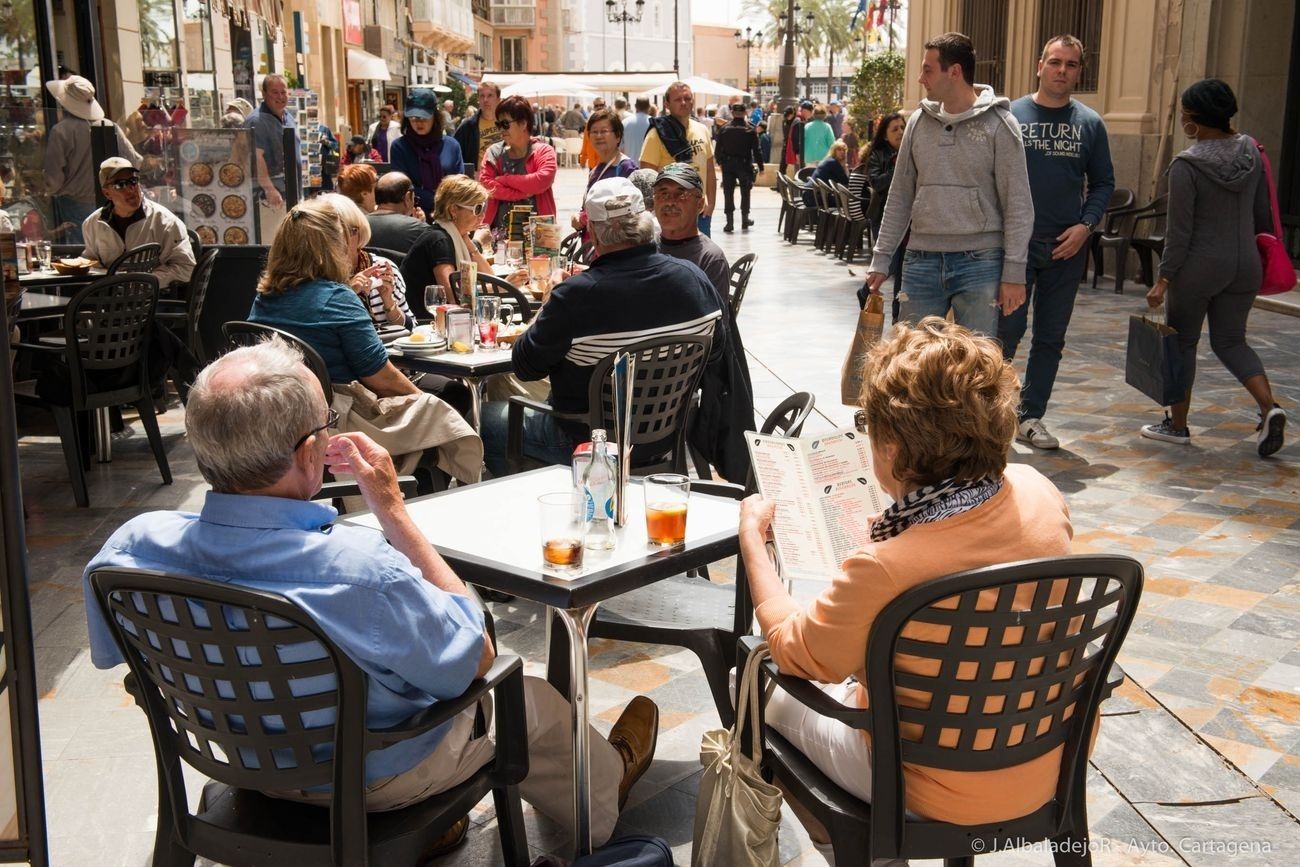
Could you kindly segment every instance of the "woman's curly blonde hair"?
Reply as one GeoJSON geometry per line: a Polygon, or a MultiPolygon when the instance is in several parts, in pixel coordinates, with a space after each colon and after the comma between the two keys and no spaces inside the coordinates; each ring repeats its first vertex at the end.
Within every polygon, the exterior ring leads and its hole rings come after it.
{"type": "Polygon", "coordinates": [[[900,324],[867,354],[861,400],[870,437],[880,443],[897,447],[893,473],[899,481],[926,486],[948,478],[969,480],[1002,475],[1016,430],[1020,383],[997,342],[932,315],[915,326],[900,324]]]}
{"type": "Polygon", "coordinates": [[[259,278],[257,289],[259,293],[281,293],[313,279],[319,279],[346,284],[352,275],[351,264],[348,260],[348,246],[344,226],[338,213],[330,204],[313,199],[297,205],[289,211],[277,230],[268,253],[266,268],[259,278]]]}

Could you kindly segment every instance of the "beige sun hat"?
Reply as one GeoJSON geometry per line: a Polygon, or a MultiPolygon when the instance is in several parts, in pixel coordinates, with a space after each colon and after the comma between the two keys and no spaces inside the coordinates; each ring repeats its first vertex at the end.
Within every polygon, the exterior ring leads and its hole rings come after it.
{"type": "Polygon", "coordinates": [[[95,89],[93,84],[83,77],[74,75],[66,79],[47,82],[46,87],[65,111],[77,117],[93,122],[101,120],[105,117],[105,113],[95,97],[95,89]]]}

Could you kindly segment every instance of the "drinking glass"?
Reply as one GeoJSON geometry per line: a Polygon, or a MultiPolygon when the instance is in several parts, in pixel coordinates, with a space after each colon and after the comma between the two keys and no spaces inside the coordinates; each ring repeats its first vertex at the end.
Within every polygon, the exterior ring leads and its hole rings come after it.
{"type": "Polygon", "coordinates": [[[507,263],[513,269],[517,269],[523,267],[524,263],[524,246],[522,241],[508,241],[506,245],[506,259],[507,263]]]}
{"type": "Polygon", "coordinates": [[[481,295],[477,300],[476,318],[480,345],[485,349],[496,349],[496,339],[499,326],[500,308],[500,297],[488,295],[481,295]]]}
{"type": "Polygon", "coordinates": [[[672,547],[684,544],[686,532],[689,492],[689,479],[686,475],[666,473],[647,476],[643,482],[647,535],[650,545],[661,547],[672,547]]]}
{"type": "Polygon", "coordinates": [[[558,572],[575,572],[581,570],[583,560],[585,523],[575,501],[578,494],[573,490],[543,494],[538,499],[540,540],[542,547],[542,555],[546,568],[558,572]]]}
{"type": "Polygon", "coordinates": [[[438,284],[434,283],[426,286],[424,290],[424,299],[426,308],[429,313],[431,320],[436,319],[435,309],[443,303],[442,296],[442,287],[438,284]]]}
{"type": "Polygon", "coordinates": [[[44,271],[50,270],[51,266],[51,243],[47,241],[36,241],[36,258],[39,270],[44,271]]]}

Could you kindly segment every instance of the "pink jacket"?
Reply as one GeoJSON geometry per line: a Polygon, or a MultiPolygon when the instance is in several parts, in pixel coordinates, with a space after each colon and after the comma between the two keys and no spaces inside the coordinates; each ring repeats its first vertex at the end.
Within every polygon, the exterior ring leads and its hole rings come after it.
{"type": "Polygon", "coordinates": [[[489,197],[484,215],[484,224],[491,225],[495,218],[499,203],[520,201],[532,197],[535,202],[537,215],[556,215],[556,206],[552,190],[557,168],[556,153],[550,145],[538,138],[533,138],[531,148],[525,162],[526,174],[520,175],[502,173],[499,168],[499,156],[505,144],[493,145],[486,156],[480,169],[479,180],[488,191],[489,197]]]}

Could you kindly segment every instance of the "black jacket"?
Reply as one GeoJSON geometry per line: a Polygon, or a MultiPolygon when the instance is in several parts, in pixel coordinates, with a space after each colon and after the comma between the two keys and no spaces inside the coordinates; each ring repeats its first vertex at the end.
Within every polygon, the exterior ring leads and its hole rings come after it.
{"type": "Polygon", "coordinates": [[[472,178],[476,178],[478,171],[480,142],[479,123],[481,111],[477,111],[461,120],[452,135],[460,145],[465,168],[464,173],[472,178]]]}
{"type": "Polygon", "coordinates": [[[715,148],[715,158],[723,171],[734,175],[751,176],[756,170],[760,172],[764,161],[759,146],[758,136],[753,127],[742,118],[735,118],[718,132],[715,148]]]}

